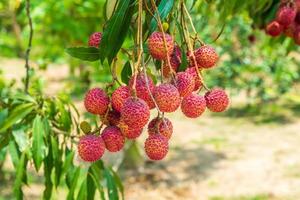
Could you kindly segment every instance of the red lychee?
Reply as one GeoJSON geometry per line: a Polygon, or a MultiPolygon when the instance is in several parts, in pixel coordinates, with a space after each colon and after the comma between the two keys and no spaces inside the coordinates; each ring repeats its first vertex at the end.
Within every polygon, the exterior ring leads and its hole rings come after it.
{"type": "Polygon", "coordinates": [[[128,87],[129,86],[121,86],[115,90],[112,94],[111,103],[112,101],[112,107],[116,110],[120,112],[126,99],[130,96],[130,91],[128,87]]]}
{"type": "Polygon", "coordinates": [[[100,159],[103,155],[105,151],[105,145],[101,137],[100,137],[93,135],[85,135],[80,138],[78,146],[78,152],[81,159],[87,162],[94,162],[100,159]]]}
{"type": "Polygon", "coordinates": [[[101,121],[106,125],[115,125],[115,126],[119,124],[120,118],[120,113],[117,111],[113,109],[111,110],[107,113],[107,115],[105,119],[105,114],[100,116],[101,121]]]}
{"type": "Polygon", "coordinates": [[[218,55],[216,51],[213,47],[207,45],[203,45],[205,46],[202,46],[195,51],[195,55],[198,67],[205,68],[210,68],[214,66],[217,63],[218,59],[218,55]]]}
{"type": "Polygon", "coordinates": [[[291,24],[295,20],[296,14],[296,9],[294,7],[282,6],[282,8],[281,6],[277,12],[276,21],[283,26],[287,26],[291,24]]]}
{"type": "Polygon", "coordinates": [[[164,83],[154,88],[154,97],[157,104],[161,112],[172,112],[176,111],[180,104],[181,98],[180,100],[180,95],[176,87],[171,84],[165,83],[164,83]]]}
{"type": "Polygon", "coordinates": [[[125,138],[121,132],[121,131],[118,127],[114,126],[109,126],[105,128],[102,133],[101,136],[105,144],[106,149],[111,152],[115,152],[119,151],[124,147],[125,139],[125,138]]]}
{"type": "Polygon", "coordinates": [[[194,78],[195,84],[194,91],[195,91],[201,88],[202,87],[202,83],[197,73],[197,71],[196,67],[190,67],[192,68],[187,68],[185,72],[190,74],[194,78]]]}
{"type": "Polygon", "coordinates": [[[282,25],[280,25],[277,21],[273,21],[269,23],[266,28],[266,33],[271,36],[273,37],[277,37],[278,36],[282,33],[283,29],[282,25]]]}
{"type": "Polygon", "coordinates": [[[293,38],[294,36],[294,34],[296,29],[296,25],[294,22],[288,26],[284,29],[284,34],[288,37],[289,37],[293,38]]]}
{"type": "Polygon", "coordinates": [[[215,88],[210,91],[206,92],[205,96],[206,104],[207,107],[210,111],[215,112],[222,112],[226,110],[229,104],[229,98],[225,91],[221,89],[217,88],[215,88]]]}
{"type": "Polygon", "coordinates": [[[131,97],[129,97],[124,103],[124,104],[121,111],[121,118],[130,128],[135,129],[142,129],[147,123],[150,117],[150,112],[149,107],[145,101],[139,98],[131,97]]]}
{"type": "Polygon", "coordinates": [[[98,32],[93,33],[92,35],[90,35],[89,39],[88,44],[90,47],[94,47],[98,48],[101,42],[102,37],[102,33],[98,32]]]}
{"type": "Polygon", "coordinates": [[[142,133],[143,129],[134,129],[130,127],[124,122],[121,120],[118,126],[123,134],[127,139],[135,139],[139,137],[142,133]]]}
{"type": "Polygon", "coordinates": [[[87,111],[93,114],[103,115],[106,111],[108,107],[109,103],[109,98],[103,90],[99,88],[93,88],[88,91],[85,96],[84,103],[85,107],[87,111]]]}
{"type": "Polygon", "coordinates": [[[148,127],[148,134],[151,135],[156,134],[160,134],[168,139],[170,139],[172,135],[173,131],[173,126],[170,120],[164,117],[164,119],[156,117],[149,122],[148,127]]]}
{"type": "MultiPolygon", "coordinates": [[[[155,87],[152,78],[147,75],[148,76],[143,75],[145,74],[141,72],[136,75],[136,81],[135,85],[137,96],[138,97],[145,101],[148,105],[150,109],[153,109],[155,106],[150,94],[153,93],[154,87],[155,87]],[[150,93],[149,91],[150,89],[150,93]]],[[[129,82],[129,88],[133,88],[135,76],[132,76],[129,82]]]]}
{"type": "MultiPolygon", "coordinates": [[[[179,65],[180,67],[181,62],[181,58],[182,56],[181,51],[179,47],[180,46],[175,45],[174,48],[172,55],[170,57],[170,62],[171,68],[175,71],[173,72],[177,72],[179,65]]],[[[168,78],[171,74],[170,72],[171,72],[170,68],[167,61],[164,61],[164,64],[162,69],[162,73],[164,77],[168,78]]]]}
{"type": "Polygon", "coordinates": [[[166,60],[169,54],[170,57],[172,53],[174,48],[174,42],[172,36],[166,33],[164,33],[166,42],[167,49],[166,50],[163,37],[163,33],[159,32],[153,32],[148,39],[148,45],[149,51],[152,57],[158,60],[166,60]]]}
{"type": "Polygon", "coordinates": [[[184,115],[190,118],[196,118],[202,115],[204,112],[206,108],[206,104],[205,99],[204,97],[194,93],[186,97],[184,97],[181,103],[181,109],[184,115]]]}
{"type": "Polygon", "coordinates": [[[184,97],[189,95],[194,91],[195,85],[195,81],[194,76],[187,72],[178,72],[176,76],[176,81],[174,85],[176,86],[179,92],[181,97],[184,97]]]}
{"type": "Polygon", "coordinates": [[[161,160],[167,155],[168,151],[168,140],[164,136],[157,134],[153,134],[155,135],[151,135],[146,139],[144,147],[146,153],[148,157],[152,160],[161,160]]]}

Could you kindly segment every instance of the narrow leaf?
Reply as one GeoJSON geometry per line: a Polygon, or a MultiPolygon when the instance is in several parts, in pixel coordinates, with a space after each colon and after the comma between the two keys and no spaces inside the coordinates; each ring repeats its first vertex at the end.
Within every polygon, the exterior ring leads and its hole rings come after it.
{"type": "Polygon", "coordinates": [[[83,60],[88,61],[96,61],[100,59],[99,49],[94,47],[71,47],[66,49],[66,52],[73,57],[83,60]]]}
{"type": "Polygon", "coordinates": [[[124,66],[121,73],[121,78],[122,82],[128,84],[130,78],[132,74],[132,72],[131,65],[129,61],[127,61],[124,66]]]}
{"type": "MultiPolygon", "coordinates": [[[[174,4],[174,0],[162,0],[159,5],[158,8],[158,10],[161,20],[164,20],[168,15],[172,9],[172,8],[174,4]]],[[[155,18],[152,18],[152,19],[150,23],[150,33],[152,33],[157,27],[157,20],[156,22],[155,18]]],[[[157,17],[157,12],[156,15],[157,17]]]]}

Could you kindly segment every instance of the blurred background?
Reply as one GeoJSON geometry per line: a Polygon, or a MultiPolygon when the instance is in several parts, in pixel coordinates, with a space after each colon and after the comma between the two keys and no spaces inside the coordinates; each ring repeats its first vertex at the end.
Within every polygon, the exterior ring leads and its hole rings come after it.
{"type": "MultiPolygon", "coordinates": [[[[221,57],[217,69],[204,72],[208,87],[219,86],[227,89],[231,97],[231,106],[227,112],[220,114],[205,113],[201,118],[194,120],[186,118],[179,112],[168,115],[174,126],[174,135],[170,143],[170,152],[165,160],[153,163],[145,160],[142,143],[145,136],[138,142],[131,145],[128,151],[115,155],[106,154],[104,160],[114,165],[118,164],[119,172],[125,188],[125,199],[133,200],[194,199],[227,200],[300,200],[300,60],[299,49],[292,39],[284,37],[274,38],[267,36],[262,28],[274,15],[274,11],[259,10],[258,5],[269,3],[275,8],[278,1],[258,1],[236,2],[240,7],[230,9],[224,1],[200,1],[188,1],[196,28],[202,40],[216,48],[221,57]],[[127,158],[120,163],[119,156],[127,158]],[[217,41],[213,40],[221,33],[217,41]]],[[[92,86],[101,86],[112,79],[107,64],[85,62],[71,57],[65,53],[65,48],[73,46],[87,46],[88,38],[91,33],[101,30],[106,19],[102,12],[107,8],[104,0],[43,0],[31,0],[31,6],[34,34],[30,58],[31,92],[43,93],[47,96],[63,96],[75,104],[80,113],[84,113],[82,101],[85,92],[92,86]]],[[[24,57],[28,42],[29,30],[24,1],[18,0],[0,0],[0,92],[21,89],[25,78],[24,57]]],[[[10,158],[0,153],[0,199],[13,199],[11,186],[15,178],[15,171],[10,158]]],[[[40,199],[43,192],[43,175],[29,168],[29,185],[24,187],[25,199],[40,199]]],[[[54,199],[62,199],[66,194],[63,186],[55,191],[54,199]]],[[[118,74],[125,63],[125,55],[118,60],[118,74]]],[[[85,113],[86,118],[92,117],[85,113]]]]}

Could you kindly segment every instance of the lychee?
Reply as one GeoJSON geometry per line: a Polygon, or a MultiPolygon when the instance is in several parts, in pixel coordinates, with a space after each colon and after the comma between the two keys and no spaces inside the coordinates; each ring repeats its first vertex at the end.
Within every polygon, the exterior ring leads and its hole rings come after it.
{"type": "Polygon", "coordinates": [[[118,126],[123,134],[127,139],[135,139],[139,137],[142,133],[143,129],[134,129],[130,127],[124,122],[121,120],[118,126]]]}
{"type": "Polygon", "coordinates": [[[187,68],[185,72],[191,74],[194,79],[195,84],[194,91],[195,91],[201,88],[202,87],[202,83],[197,73],[197,71],[196,67],[190,67],[192,68],[187,68]]]}
{"type": "Polygon", "coordinates": [[[280,25],[277,21],[273,21],[269,23],[266,28],[266,33],[271,36],[274,37],[278,36],[282,33],[283,29],[282,25],[280,25]]]}
{"type": "Polygon", "coordinates": [[[121,131],[118,127],[114,126],[109,126],[105,128],[102,133],[101,136],[105,144],[106,149],[111,152],[116,152],[121,150],[124,146],[125,141],[125,137],[122,135],[121,131]]]}
{"type": "Polygon", "coordinates": [[[167,138],[163,136],[158,134],[153,134],[155,135],[150,135],[146,140],[144,146],[145,151],[148,157],[152,160],[161,160],[167,155],[168,151],[168,142],[167,138]]]}
{"type": "Polygon", "coordinates": [[[156,87],[155,86],[154,92],[153,94],[156,102],[161,112],[172,112],[176,111],[180,104],[181,98],[180,100],[180,95],[176,87],[171,84],[165,83],[163,83],[156,87]]]}
{"type": "Polygon", "coordinates": [[[184,97],[191,94],[194,90],[195,86],[195,81],[194,76],[187,72],[178,72],[176,76],[176,80],[174,85],[176,86],[179,92],[181,97],[184,97]]]}
{"type": "Polygon", "coordinates": [[[210,91],[206,92],[205,96],[206,104],[207,107],[210,111],[215,112],[222,112],[226,110],[229,104],[229,98],[225,91],[221,89],[217,88],[215,88],[210,91]]]}
{"type": "Polygon", "coordinates": [[[190,95],[185,97],[184,97],[181,103],[181,109],[184,115],[190,118],[196,118],[202,115],[204,112],[206,108],[206,104],[205,99],[204,97],[194,93],[190,95]]]}
{"type": "Polygon", "coordinates": [[[126,99],[130,96],[130,91],[128,87],[129,86],[121,86],[115,90],[112,94],[111,100],[112,104],[112,106],[115,110],[120,112],[126,99]]]}
{"type": "MultiPolygon", "coordinates": [[[[179,65],[180,67],[181,62],[181,58],[182,56],[181,51],[179,47],[180,46],[175,45],[174,48],[172,55],[170,57],[170,62],[171,68],[175,71],[173,72],[177,72],[179,65]]],[[[167,78],[171,75],[171,71],[167,61],[164,61],[164,66],[163,64],[162,72],[163,76],[167,78]]]]}
{"type": "Polygon", "coordinates": [[[101,137],[93,135],[85,135],[80,138],[78,146],[78,152],[81,159],[87,162],[94,162],[100,159],[103,155],[105,151],[105,146],[104,142],[101,137]]]}
{"type": "Polygon", "coordinates": [[[121,111],[121,120],[123,120],[130,128],[137,129],[142,129],[147,123],[150,117],[150,112],[149,107],[145,101],[139,98],[131,97],[129,97],[124,103],[124,104],[121,111]]]}
{"type": "Polygon", "coordinates": [[[214,66],[217,63],[218,59],[218,55],[216,51],[213,47],[207,45],[203,45],[205,46],[202,46],[195,51],[195,56],[197,63],[198,67],[205,68],[210,68],[214,66]]]}
{"type": "Polygon", "coordinates": [[[87,111],[93,114],[103,115],[106,111],[108,107],[109,103],[109,98],[103,90],[99,88],[93,88],[88,91],[85,96],[84,103],[85,107],[87,111]]]}
{"type": "Polygon", "coordinates": [[[153,32],[148,39],[148,45],[149,51],[152,57],[158,60],[166,60],[169,54],[170,57],[173,52],[174,46],[174,42],[172,36],[164,32],[166,43],[167,48],[165,48],[164,40],[163,37],[163,33],[159,32],[153,32]]]}
{"type": "Polygon", "coordinates": [[[282,8],[281,6],[277,12],[276,21],[283,26],[287,26],[291,24],[295,20],[296,14],[296,9],[294,7],[282,6],[282,8]]]}
{"type": "Polygon", "coordinates": [[[107,115],[105,119],[105,115],[101,115],[100,118],[102,122],[106,125],[115,125],[115,126],[119,124],[120,118],[120,112],[117,111],[113,109],[111,110],[107,113],[107,115]]]}
{"type": "Polygon", "coordinates": [[[98,32],[93,33],[92,35],[90,35],[89,39],[88,44],[90,47],[94,47],[98,48],[101,42],[102,37],[102,33],[98,32]]]}
{"type": "Polygon", "coordinates": [[[292,37],[294,37],[295,29],[296,31],[296,26],[295,22],[294,22],[289,25],[290,26],[285,27],[284,32],[284,34],[288,37],[294,38],[292,37]]]}
{"type": "MultiPolygon", "coordinates": [[[[155,105],[151,97],[151,92],[152,94],[154,89],[154,85],[153,81],[149,75],[145,76],[145,74],[141,72],[136,75],[136,80],[135,87],[137,95],[137,97],[138,97],[144,100],[148,105],[150,109],[152,109],[156,106],[155,105]]],[[[133,88],[135,75],[133,75],[130,80],[129,83],[129,88],[133,88]]]]}
{"type": "Polygon", "coordinates": [[[173,126],[170,120],[164,117],[163,119],[161,118],[156,117],[149,122],[148,127],[148,134],[151,135],[156,134],[160,134],[168,139],[170,139],[172,135],[173,131],[173,126]]]}

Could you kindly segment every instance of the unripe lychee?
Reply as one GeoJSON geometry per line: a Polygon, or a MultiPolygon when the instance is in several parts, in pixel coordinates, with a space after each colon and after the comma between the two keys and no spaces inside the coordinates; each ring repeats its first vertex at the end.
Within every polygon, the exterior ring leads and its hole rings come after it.
{"type": "Polygon", "coordinates": [[[218,59],[218,55],[216,51],[213,47],[207,45],[203,45],[205,46],[202,46],[195,51],[195,55],[198,67],[205,68],[210,68],[214,66],[217,63],[218,59]]]}
{"type": "Polygon", "coordinates": [[[94,47],[98,48],[101,42],[102,37],[102,33],[98,32],[93,33],[92,35],[90,35],[89,39],[88,44],[90,47],[94,47]]]}
{"type": "Polygon", "coordinates": [[[170,57],[172,53],[174,48],[174,42],[172,36],[164,32],[166,43],[167,48],[165,48],[164,40],[163,37],[163,33],[159,32],[153,32],[148,39],[148,45],[149,51],[152,57],[158,60],[166,60],[169,54],[170,57]]]}
{"type": "Polygon", "coordinates": [[[131,97],[129,97],[124,103],[124,104],[121,111],[121,120],[123,120],[130,128],[135,129],[142,129],[147,123],[150,117],[150,112],[149,107],[145,101],[139,98],[131,97]]]}
{"type": "Polygon", "coordinates": [[[88,91],[85,96],[84,103],[85,107],[87,111],[93,114],[103,115],[106,111],[108,107],[109,103],[109,98],[103,90],[99,88],[93,88],[88,91]]]}
{"type": "Polygon", "coordinates": [[[266,28],[266,33],[271,36],[274,37],[279,36],[283,30],[282,24],[281,26],[277,21],[273,21],[269,23],[266,28]]]}
{"type": "Polygon", "coordinates": [[[192,68],[187,68],[185,72],[190,74],[194,78],[195,84],[194,91],[195,91],[201,88],[202,87],[202,83],[197,73],[197,71],[196,67],[190,67],[192,68]]]}
{"type": "Polygon", "coordinates": [[[196,118],[202,115],[204,112],[206,108],[206,104],[205,99],[204,97],[194,93],[186,97],[184,97],[181,103],[181,109],[184,115],[190,118],[196,118]]]}
{"type": "MultiPolygon", "coordinates": [[[[104,121],[105,123],[106,125],[117,126],[119,124],[120,120],[121,117],[120,112],[117,111],[113,109],[111,110],[107,113],[106,120],[104,121]]],[[[103,120],[104,116],[101,116],[103,120]]]]}
{"type": "Polygon", "coordinates": [[[146,153],[148,157],[152,160],[161,160],[167,155],[168,151],[168,140],[164,136],[157,134],[153,134],[155,135],[151,135],[146,139],[144,147],[146,153]]]}
{"type": "Polygon", "coordinates": [[[226,110],[229,104],[229,98],[225,91],[221,89],[217,88],[215,88],[210,91],[206,92],[205,96],[206,104],[207,107],[210,111],[215,112],[222,112],[226,110]]]}
{"type": "Polygon", "coordinates": [[[176,111],[180,104],[181,98],[180,100],[180,95],[176,87],[171,84],[165,83],[164,83],[154,88],[154,97],[157,104],[161,112],[172,112],[176,111]]]}
{"type": "Polygon", "coordinates": [[[105,144],[106,149],[111,152],[115,152],[119,151],[124,147],[125,139],[125,138],[121,132],[121,131],[118,127],[114,126],[109,126],[105,128],[102,133],[101,136],[105,144]]]}
{"type": "Polygon", "coordinates": [[[81,159],[87,162],[94,162],[100,159],[103,155],[105,151],[105,145],[101,137],[100,137],[93,135],[85,135],[80,138],[78,146],[78,152],[81,159]]]}
{"type": "Polygon", "coordinates": [[[173,131],[173,126],[170,120],[164,117],[164,119],[156,117],[149,122],[148,127],[148,134],[151,135],[156,134],[160,134],[168,139],[170,139],[172,135],[173,131]]]}
{"type": "Polygon", "coordinates": [[[134,129],[130,127],[124,122],[121,120],[118,126],[123,134],[127,139],[135,139],[139,137],[142,133],[143,129],[134,129]]]}
{"type": "MultiPolygon", "coordinates": [[[[172,55],[170,57],[170,62],[171,68],[175,71],[173,72],[177,72],[179,65],[180,67],[182,55],[179,46],[175,45],[174,48],[172,55]]],[[[162,69],[162,73],[164,77],[168,78],[171,74],[170,72],[171,72],[170,68],[167,61],[164,61],[163,67],[162,69]]]]}
{"type": "MultiPolygon", "coordinates": [[[[144,76],[146,75],[142,72],[141,72],[136,75],[136,80],[135,87],[137,95],[137,97],[138,97],[145,101],[148,105],[150,109],[153,109],[155,106],[150,94],[153,93],[154,88],[154,84],[153,81],[150,76],[144,76]],[[150,93],[149,91],[150,89],[150,93]]],[[[129,83],[129,88],[133,88],[134,84],[134,80],[135,76],[133,75],[130,80],[129,83]]]]}
{"type": "Polygon", "coordinates": [[[283,26],[287,26],[291,24],[295,20],[296,14],[296,9],[294,7],[282,6],[282,8],[281,6],[277,12],[276,21],[283,26]]]}
{"type": "Polygon", "coordinates": [[[112,104],[112,107],[116,110],[120,112],[126,99],[130,96],[130,91],[128,87],[129,86],[121,86],[115,90],[112,94],[111,100],[112,104]]]}
{"type": "Polygon", "coordinates": [[[195,85],[195,81],[194,76],[187,72],[178,72],[176,76],[176,81],[174,85],[176,86],[179,92],[181,97],[184,97],[189,95],[194,91],[195,85]]]}

